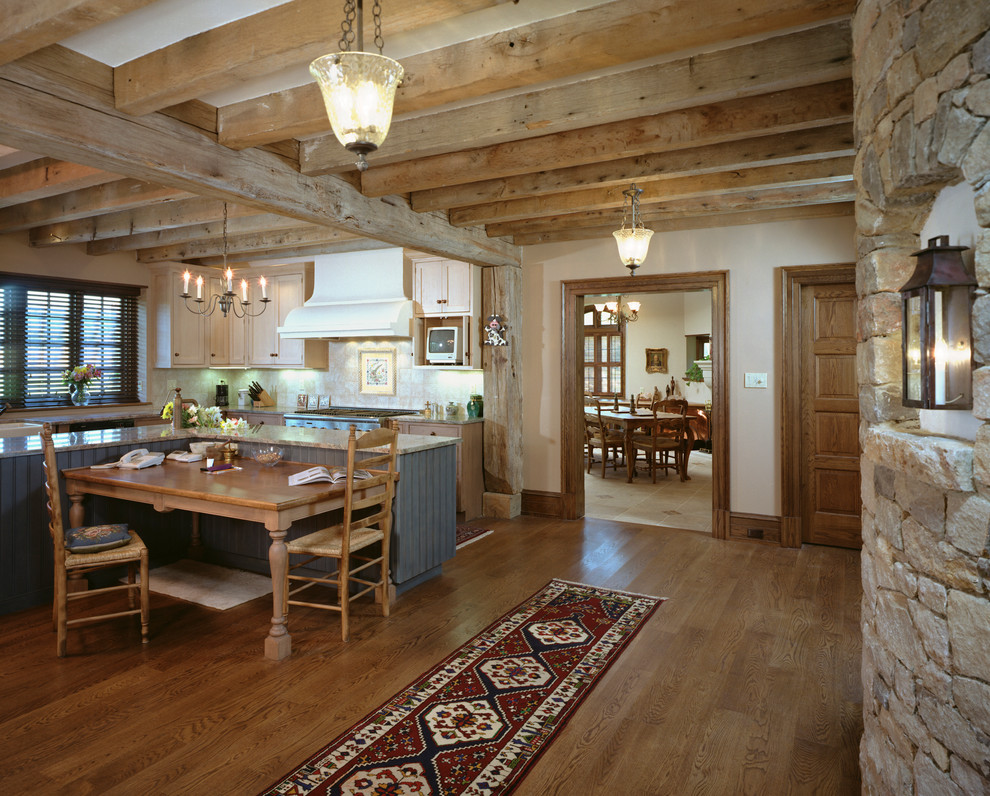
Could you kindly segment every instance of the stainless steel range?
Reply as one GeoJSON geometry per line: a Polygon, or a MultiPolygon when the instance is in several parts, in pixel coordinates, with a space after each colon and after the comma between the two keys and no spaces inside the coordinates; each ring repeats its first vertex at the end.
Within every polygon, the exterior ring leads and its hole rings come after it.
{"type": "Polygon", "coordinates": [[[301,410],[284,415],[284,425],[289,426],[347,430],[352,423],[360,432],[380,427],[382,419],[402,415],[417,414],[417,410],[397,409],[378,409],[354,407],[331,407],[318,410],[301,410]]]}

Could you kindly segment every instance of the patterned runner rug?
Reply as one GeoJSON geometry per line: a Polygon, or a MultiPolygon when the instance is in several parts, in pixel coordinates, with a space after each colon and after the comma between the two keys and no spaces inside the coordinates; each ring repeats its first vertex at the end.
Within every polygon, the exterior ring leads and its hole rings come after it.
{"type": "Polygon", "coordinates": [[[493,533],[492,530],[466,525],[456,525],[456,548],[460,548],[478,540],[493,533]]]}
{"type": "Polygon", "coordinates": [[[406,796],[485,796],[510,793],[591,689],[661,603],[662,599],[555,580],[500,619],[264,792],[263,796],[290,795],[406,796]]]}

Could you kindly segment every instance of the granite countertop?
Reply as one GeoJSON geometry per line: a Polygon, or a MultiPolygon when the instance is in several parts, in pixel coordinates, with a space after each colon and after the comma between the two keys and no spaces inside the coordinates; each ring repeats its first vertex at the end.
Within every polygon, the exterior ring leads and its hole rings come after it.
{"type": "Polygon", "coordinates": [[[464,425],[483,422],[485,418],[466,417],[453,419],[441,418],[427,418],[420,414],[412,414],[392,417],[391,420],[406,422],[434,424],[464,425]]]}
{"type": "MultiPolygon", "coordinates": [[[[236,435],[227,435],[194,429],[173,430],[169,424],[120,429],[113,429],[53,434],[56,450],[76,450],[133,444],[138,447],[142,442],[158,442],[164,439],[175,440],[176,448],[187,449],[189,440],[202,439],[214,439],[251,444],[275,444],[344,450],[347,446],[348,431],[342,430],[264,425],[253,431],[236,435]]],[[[28,436],[0,438],[0,458],[37,454],[41,449],[40,435],[34,434],[28,436]]],[[[454,438],[399,434],[398,453],[403,454],[460,443],[454,438]]]]}
{"type": "Polygon", "coordinates": [[[150,403],[130,406],[109,406],[105,408],[98,406],[94,406],[72,410],[66,407],[64,411],[60,409],[50,410],[14,410],[3,414],[0,421],[33,422],[69,423],[102,420],[160,418],[159,412],[150,403]]]}

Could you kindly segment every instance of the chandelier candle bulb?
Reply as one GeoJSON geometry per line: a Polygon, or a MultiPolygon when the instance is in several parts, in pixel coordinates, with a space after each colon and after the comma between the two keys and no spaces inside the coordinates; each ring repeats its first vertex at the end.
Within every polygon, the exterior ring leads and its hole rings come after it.
{"type": "Polygon", "coordinates": [[[225,272],[226,284],[226,289],[228,293],[232,292],[232,278],[233,276],[232,269],[228,267],[225,272]]]}
{"type": "Polygon", "coordinates": [[[259,280],[260,285],[262,293],[262,299],[267,299],[267,283],[265,277],[261,276],[259,280]]]}
{"type": "Polygon", "coordinates": [[[242,302],[247,303],[248,299],[248,284],[246,279],[242,279],[241,282],[242,302]]]}
{"type": "Polygon", "coordinates": [[[197,300],[201,300],[202,298],[203,277],[198,275],[196,279],[197,293],[197,300]]]}
{"type": "Polygon", "coordinates": [[[183,273],[183,293],[188,295],[189,284],[191,276],[190,272],[188,270],[183,273]]]}

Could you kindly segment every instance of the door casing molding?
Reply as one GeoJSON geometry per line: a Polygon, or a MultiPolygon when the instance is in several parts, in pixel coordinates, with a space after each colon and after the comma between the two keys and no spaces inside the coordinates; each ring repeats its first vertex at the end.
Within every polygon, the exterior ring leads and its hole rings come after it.
{"type": "Polygon", "coordinates": [[[779,372],[781,419],[781,547],[800,547],[802,543],[801,494],[802,461],[801,456],[802,419],[801,414],[801,294],[803,286],[845,283],[856,283],[856,265],[851,263],[780,267],[781,289],[780,320],[781,338],[779,372]]]}
{"type": "Polygon", "coordinates": [[[560,382],[561,428],[561,489],[564,519],[578,519],[584,515],[583,418],[583,345],[578,345],[583,336],[583,311],[586,295],[675,292],[709,289],[712,296],[712,386],[713,516],[712,535],[716,538],[729,538],[729,461],[728,358],[728,271],[702,272],[572,280],[561,281],[562,365],[560,382]]]}

